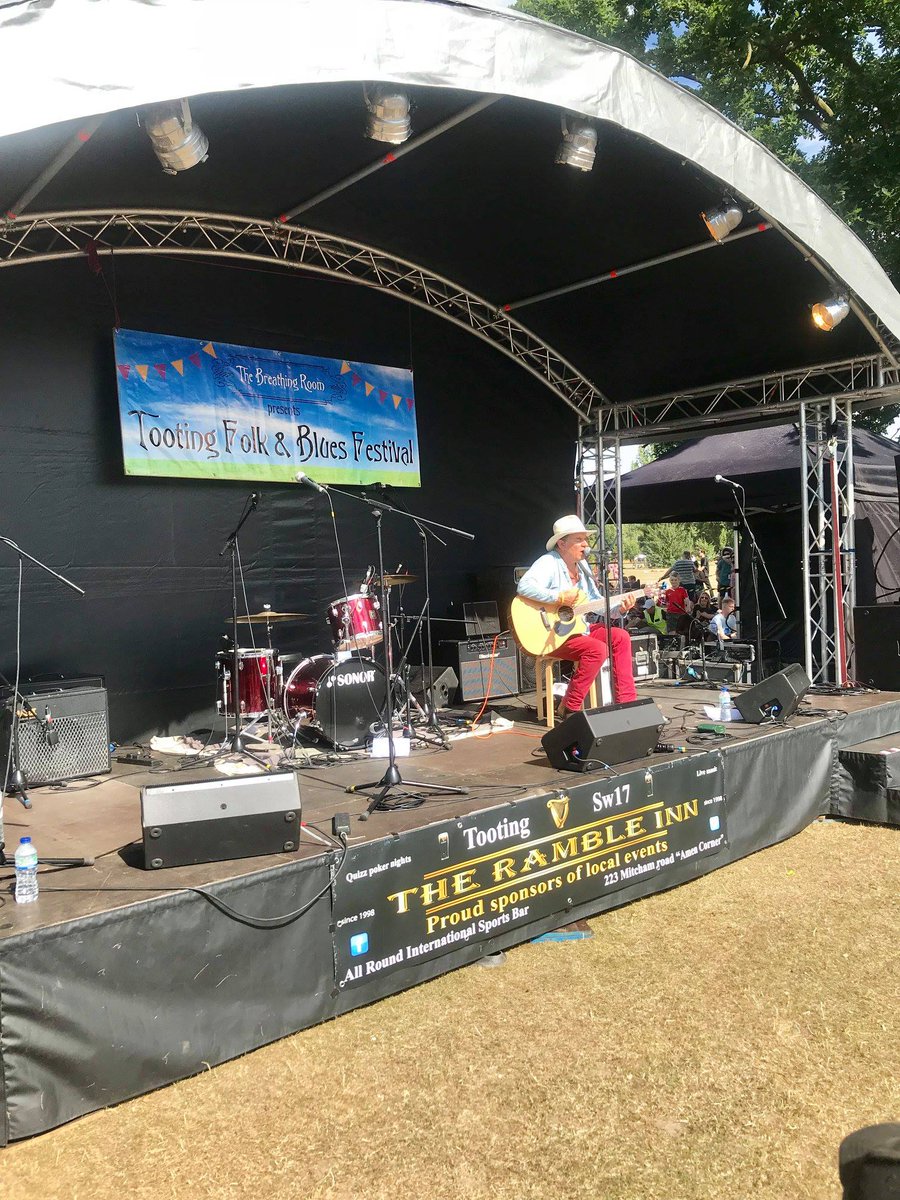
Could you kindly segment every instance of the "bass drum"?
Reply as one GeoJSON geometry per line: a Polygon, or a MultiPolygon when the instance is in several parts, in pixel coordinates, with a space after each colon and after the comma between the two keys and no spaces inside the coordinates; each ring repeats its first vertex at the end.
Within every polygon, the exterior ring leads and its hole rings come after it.
{"type": "Polygon", "coordinates": [[[353,749],[365,746],[371,724],[381,722],[386,701],[386,678],[384,668],[372,659],[353,657],[339,663],[330,655],[318,655],[302,660],[293,670],[284,687],[283,699],[285,715],[295,728],[305,724],[317,729],[338,749],[353,749]]]}

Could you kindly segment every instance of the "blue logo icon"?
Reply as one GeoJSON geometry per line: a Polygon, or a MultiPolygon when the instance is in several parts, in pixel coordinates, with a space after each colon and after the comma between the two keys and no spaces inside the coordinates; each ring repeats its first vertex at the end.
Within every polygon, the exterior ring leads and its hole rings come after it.
{"type": "Polygon", "coordinates": [[[351,936],[350,941],[350,948],[351,956],[357,956],[362,955],[368,952],[369,943],[368,934],[364,932],[351,936]]]}
{"type": "Polygon", "coordinates": [[[720,827],[720,818],[718,815],[714,815],[709,818],[709,826],[711,831],[717,831],[720,827]]]}

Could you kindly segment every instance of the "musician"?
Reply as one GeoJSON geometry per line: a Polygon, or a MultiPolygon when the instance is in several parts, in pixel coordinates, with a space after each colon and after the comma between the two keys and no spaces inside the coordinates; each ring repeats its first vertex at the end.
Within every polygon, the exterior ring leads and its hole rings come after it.
{"type": "Polygon", "coordinates": [[[734,601],[731,597],[726,595],[722,601],[719,613],[710,621],[710,630],[717,636],[718,650],[725,650],[727,642],[735,641],[738,637],[734,613],[735,607],[734,601]]]}
{"type": "MultiPolygon", "coordinates": [[[[539,557],[519,582],[518,591],[521,596],[536,601],[553,611],[589,600],[598,600],[598,611],[603,609],[603,600],[586,560],[589,544],[588,532],[578,516],[568,515],[554,522],[553,534],[546,544],[547,553],[539,557]]],[[[565,717],[580,709],[591,686],[608,656],[607,631],[602,620],[591,625],[589,633],[572,635],[552,656],[577,663],[564,698],[559,707],[559,716],[565,717]]],[[[630,636],[623,628],[612,627],[611,631],[616,703],[637,700],[633,674],[630,636]]],[[[633,607],[635,601],[629,595],[611,612],[610,616],[620,616],[633,607]]]]}

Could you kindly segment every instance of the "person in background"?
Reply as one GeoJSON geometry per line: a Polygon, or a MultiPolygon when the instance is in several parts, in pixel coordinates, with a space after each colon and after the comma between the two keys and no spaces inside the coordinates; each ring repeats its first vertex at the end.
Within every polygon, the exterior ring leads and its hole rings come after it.
{"type": "Polygon", "coordinates": [[[700,551],[695,557],[695,581],[697,584],[698,593],[703,590],[708,589],[709,583],[708,558],[704,552],[700,551]]]}
{"type": "Polygon", "coordinates": [[[729,642],[737,640],[737,627],[734,612],[735,607],[733,599],[729,596],[725,596],[722,601],[720,610],[712,619],[710,623],[710,631],[715,634],[719,650],[723,650],[729,642]]]}
{"type": "Polygon", "coordinates": [[[669,578],[676,584],[683,586],[692,600],[696,592],[695,570],[693,556],[691,550],[685,550],[680,558],[675,561],[667,573],[658,582],[662,583],[662,579],[669,578]]]}
{"type": "Polygon", "coordinates": [[[646,628],[660,636],[666,633],[667,629],[666,611],[659,598],[653,595],[652,590],[648,586],[645,590],[645,598],[643,609],[643,618],[646,628]]]}
{"type": "Polygon", "coordinates": [[[734,566],[734,556],[732,548],[725,546],[720,552],[716,565],[716,572],[717,586],[720,600],[727,595],[731,595],[734,582],[734,575],[738,572],[734,566]]]}
{"type": "MultiPolygon", "coordinates": [[[[561,607],[573,606],[585,600],[597,600],[597,611],[602,610],[603,602],[596,582],[585,560],[590,545],[588,532],[579,517],[570,514],[554,522],[552,537],[546,543],[547,553],[538,558],[518,583],[518,594],[555,612],[561,607]]],[[[559,708],[559,716],[563,718],[579,710],[610,651],[605,623],[599,621],[591,625],[588,633],[571,635],[558,649],[552,657],[575,662],[576,667],[559,708]]],[[[610,633],[616,703],[622,703],[637,700],[630,637],[624,629],[612,626],[610,633]]],[[[634,606],[633,597],[626,596],[619,607],[611,611],[611,617],[618,617],[634,606]]]]}
{"type": "Polygon", "coordinates": [[[701,641],[707,636],[710,623],[716,615],[717,611],[708,591],[703,590],[698,595],[692,611],[691,641],[701,641]]]}
{"type": "Polygon", "coordinates": [[[664,594],[666,610],[666,633],[688,633],[692,603],[687,590],[680,582],[668,588],[664,594]]]}

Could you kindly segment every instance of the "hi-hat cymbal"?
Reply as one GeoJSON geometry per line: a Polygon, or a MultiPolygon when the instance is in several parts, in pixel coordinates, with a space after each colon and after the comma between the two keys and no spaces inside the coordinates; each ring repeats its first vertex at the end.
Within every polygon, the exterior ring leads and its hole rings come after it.
{"type": "MultiPolygon", "coordinates": [[[[297,620],[308,618],[309,614],[302,613],[278,612],[267,610],[261,612],[238,616],[237,623],[263,623],[267,621],[274,621],[297,620]]],[[[232,618],[227,618],[226,623],[232,623],[232,618]]]]}
{"type": "Polygon", "coordinates": [[[402,573],[404,574],[386,574],[383,578],[384,586],[388,587],[395,586],[401,586],[415,581],[418,577],[413,574],[402,573]]]}

